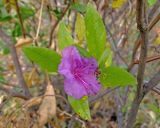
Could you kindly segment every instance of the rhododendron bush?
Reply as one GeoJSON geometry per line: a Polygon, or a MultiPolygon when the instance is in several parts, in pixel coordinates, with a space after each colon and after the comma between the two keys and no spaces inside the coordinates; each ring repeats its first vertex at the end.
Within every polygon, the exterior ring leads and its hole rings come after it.
{"type": "Polygon", "coordinates": [[[63,0],[43,0],[37,1],[27,0],[0,0],[0,127],[13,128],[61,128],[78,128],[82,127],[89,128],[114,128],[153,127],[158,128],[160,125],[160,112],[159,107],[160,103],[158,97],[160,90],[158,86],[160,80],[160,69],[159,65],[160,53],[159,47],[160,41],[159,26],[160,12],[159,14],[160,0],[63,0]]]}
{"type": "Polygon", "coordinates": [[[105,27],[102,20],[100,16],[93,5],[89,3],[86,8],[86,12],[84,16],[80,14],[84,24],[83,24],[86,29],[84,34],[86,41],[87,46],[88,46],[87,50],[83,47],[71,37],[71,33],[68,30],[65,24],[65,20],[60,23],[58,36],[59,40],[58,44],[60,51],[56,53],[52,50],[46,49],[40,47],[30,46],[24,47],[23,50],[26,56],[31,60],[40,66],[42,70],[47,71],[50,73],[54,73],[55,71],[63,76],[64,76],[64,90],[69,97],[69,101],[71,105],[75,111],[80,116],[85,119],[90,119],[90,113],[87,113],[85,109],[89,110],[89,104],[85,104],[85,105],[81,107],[81,104],[88,102],[88,96],[93,96],[97,94],[100,90],[102,86],[106,87],[125,86],[132,85],[136,85],[136,80],[133,75],[132,75],[123,69],[119,67],[112,67],[112,63],[109,61],[112,61],[112,57],[110,57],[112,53],[110,48],[109,43],[107,44],[105,27]],[[59,55],[61,55],[61,62],[57,63],[59,55]],[[44,65],[44,61],[51,61],[44,65]],[[87,57],[83,54],[89,54],[87,57]],[[81,113],[77,112],[82,109],[81,113]],[[43,53],[45,55],[38,56],[43,53]],[[48,59],[52,57],[54,59],[48,59]],[[106,70],[110,68],[112,70],[106,70]],[[76,104],[77,107],[75,107],[75,102],[76,104]],[[79,49],[83,49],[83,51],[79,49]],[[110,62],[109,64],[106,63],[110,62]],[[44,60],[47,59],[49,60],[44,60]]]}

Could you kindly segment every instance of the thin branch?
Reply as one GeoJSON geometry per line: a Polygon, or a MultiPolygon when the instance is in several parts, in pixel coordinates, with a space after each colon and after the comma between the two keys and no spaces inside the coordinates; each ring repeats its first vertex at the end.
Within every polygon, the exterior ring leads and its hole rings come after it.
{"type": "Polygon", "coordinates": [[[148,27],[149,31],[151,30],[160,19],[160,12],[150,23],[148,27]]]}
{"type": "Polygon", "coordinates": [[[155,88],[152,89],[153,92],[155,92],[160,95],[160,89],[155,87],[155,88]]]}
{"type": "Polygon", "coordinates": [[[13,97],[17,97],[22,99],[27,100],[30,98],[28,97],[23,94],[18,92],[18,93],[13,91],[13,88],[9,87],[2,85],[4,86],[0,86],[0,90],[3,91],[9,95],[13,97]]]}
{"type": "Polygon", "coordinates": [[[144,96],[143,91],[143,84],[144,74],[146,62],[147,53],[148,37],[148,30],[146,26],[147,26],[146,9],[146,5],[145,0],[137,0],[137,16],[136,18],[137,22],[137,26],[140,32],[141,40],[142,41],[140,55],[140,61],[138,69],[137,82],[138,80],[137,90],[134,100],[131,107],[127,121],[126,128],[132,128],[135,122],[137,113],[138,112],[139,106],[144,96]]]}
{"type": "Polygon", "coordinates": [[[50,34],[49,44],[48,47],[50,47],[52,45],[53,35],[56,28],[63,17],[64,17],[70,6],[70,2],[67,7],[66,7],[61,15],[61,16],[55,23],[52,27],[50,34]]]}
{"type": "Polygon", "coordinates": [[[154,90],[153,88],[159,83],[160,83],[160,69],[151,79],[148,83],[144,84],[144,92],[145,94],[149,92],[149,91],[153,89],[154,90]]]}
{"type": "Polygon", "coordinates": [[[9,37],[0,27],[0,38],[6,43],[9,48],[11,52],[11,54],[14,64],[18,80],[19,84],[23,89],[24,93],[25,96],[30,97],[30,93],[28,88],[25,82],[21,68],[21,66],[19,62],[18,57],[15,46],[14,45],[12,41],[11,37],[9,37]]]}
{"type": "Polygon", "coordinates": [[[23,22],[20,11],[19,7],[18,2],[19,1],[15,0],[16,9],[17,13],[21,26],[21,28],[23,35],[24,39],[26,37],[26,33],[24,27],[23,22]]]}
{"type": "Polygon", "coordinates": [[[98,99],[102,98],[102,97],[111,92],[121,87],[119,86],[117,87],[108,89],[103,92],[102,92],[95,96],[91,98],[89,98],[89,102],[93,103],[94,102],[98,99]]]}
{"type": "Polygon", "coordinates": [[[160,6],[160,1],[158,0],[157,1],[152,8],[149,13],[148,18],[149,23],[151,20],[152,20],[155,13],[159,8],[160,6]]]}

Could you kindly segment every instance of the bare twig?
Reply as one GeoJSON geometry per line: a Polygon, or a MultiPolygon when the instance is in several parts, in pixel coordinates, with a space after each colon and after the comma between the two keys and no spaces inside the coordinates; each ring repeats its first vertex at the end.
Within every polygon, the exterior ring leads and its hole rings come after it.
{"type": "Polygon", "coordinates": [[[58,108],[57,109],[60,113],[62,115],[66,115],[70,117],[70,118],[74,118],[75,120],[80,122],[82,124],[82,128],[86,128],[85,122],[77,117],[68,113],[65,111],[63,111],[58,108]]]}
{"type": "Polygon", "coordinates": [[[155,87],[155,88],[152,89],[153,92],[155,92],[160,95],[160,89],[155,87]]]}
{"type": "Polygon", "coordinates": [[[153,89],[154,90],[153,88],[160,82],[160,69],[151,79],[149,82],[144,85],[144,92],[145,94],[149,92],[149,91],[153,89]]]}
{"type": "Polygon", "coordinates": [[[24,39],[26,37],[26,33],[24,27],[23,22],[20,11],[19,7],[18,2],[19,1],[15,0],[16,9],[17,13],[21,26],[21,28],[23,35],[24,39]]]}
{"type": "Polygon", "coordinates": [[[16,71],[17,76],[19,84],[23,89],[24,93],[24,94],[26,97],[30,97],[30,93],[28,88],[25,82],[21,68],[18,58],[18,57],[15,46],[14,45],[12,42],[12,40],[0,27],[0,37],[7,45],[10,49],[12,58],[13,60],[16,71]]]}
{"type": "Polygon", "coordinates": [[[121,87],[119,86],[117,87],[108,89],[103,92],[102,92],[99,94],[91,98],[89,98],[89,102],[93,103],[94,102],[98,99],[102,98],[102,97],[111,92],[121,87]]]}
{"type": "MultiPolygon", "coordinates": [[[[117,108],[117,118],[118,128],[123,128],[123,117],[124,119],[122,109],[123,105],[120,98],[121,98],[120,95],[115,95],[115,101],[117,108]]],[[[116,90],[117,92],[120,90],[116,90]]]]}
{"type": "MultiPolygon", "coordinates": [[[[134,65],[134,61],[136,53],[142,42],[141,37],[140,39],[140,35],[139,35],[135,43],[133,50],[132,56],[132,60],[128,68],[129,71],[134,65]]],[[[153,20],[152,19],[148,26],[148,31],[151,31],[152,29],[160,19],[160,13],[156,16],[155,17],[153,20]]]]}
{"type": "Polygon", "coordinates": [[[160,13],[156,16],[155,17],[150,23],[148,27],[150,31],[153,27],[154,25],[155,27],[155,25],[160,19],[160,13]]]}

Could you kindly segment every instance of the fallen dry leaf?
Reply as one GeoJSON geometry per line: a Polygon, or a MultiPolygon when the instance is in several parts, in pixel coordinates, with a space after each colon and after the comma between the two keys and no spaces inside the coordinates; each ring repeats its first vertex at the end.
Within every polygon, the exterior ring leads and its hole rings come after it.
{"type": "Polygon", "coordinates": [[[33,40],[31,38],[27,37],[28,38],[22,38],[18,39],[16,45],[15,46],[16,48],[20,48],[25,45],[31,44],[33,40]]]}
{"type": "Polygon", "coordinates": [[[48,119],[52,118],[56,113],[56,102],[54,89],[52,85],[50,84],[48,84],[46,89],[44,97],[42,101],[42,103],[39,108],[38,112],[39,116],[38,123],[39,123],[39,127],[43,127],[44,124],[47,123],[48,119]]]}

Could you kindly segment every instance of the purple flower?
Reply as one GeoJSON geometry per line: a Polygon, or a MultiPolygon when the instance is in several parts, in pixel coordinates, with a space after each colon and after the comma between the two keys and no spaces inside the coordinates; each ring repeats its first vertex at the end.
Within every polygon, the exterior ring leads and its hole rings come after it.
{"type": "Polygon", "coordinates": [[[96,76],[97,68],[98,70],[98,65],[95,59],[93,58],[85,58],[81,57],[77,49],[73,46],[69,46],[62,51],[62,58],[61,62],[59,66],[59,73],[65,76],[64,85],[64,89],[67,94],[77,99],[79,99],[83,97],[84,96],[88,96],[97,94],[100,89],[101,86],[97,80],[96,76]]]}

